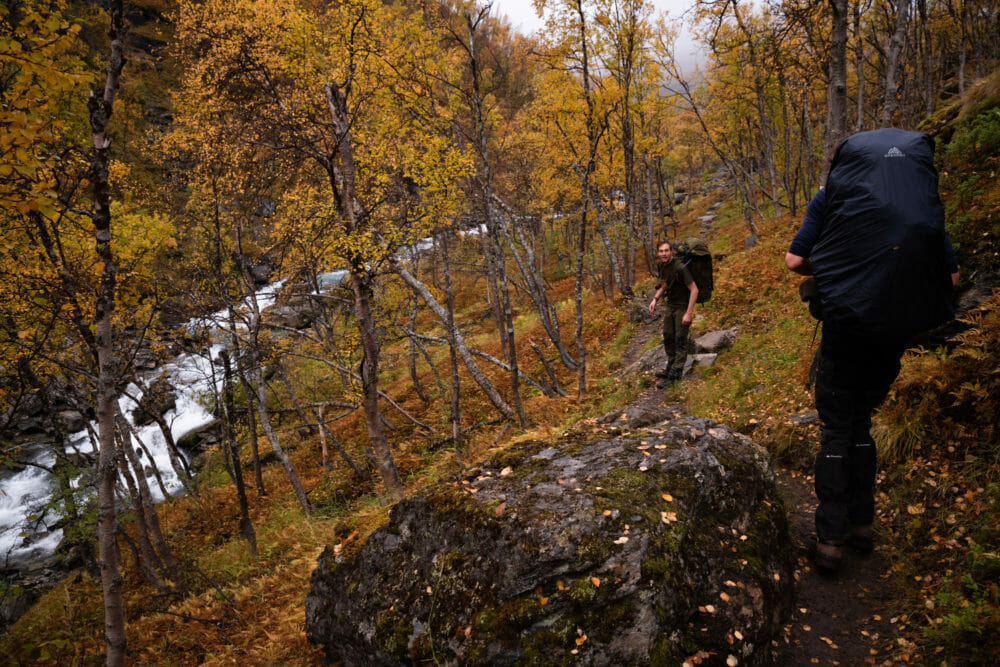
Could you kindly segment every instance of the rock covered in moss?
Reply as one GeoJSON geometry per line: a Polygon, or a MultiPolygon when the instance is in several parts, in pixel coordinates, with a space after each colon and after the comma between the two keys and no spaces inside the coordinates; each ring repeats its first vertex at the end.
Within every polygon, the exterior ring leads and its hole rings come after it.
{"type": "Polygon", "coordinates": [[[784,512],[765,451],[751,440],[711,421],[685,418],[616,438],[572,434],[558,442],[518,444],[456,481],[439,485],[396,505],[388,521],[356,553],[343,557],[330,547],[321,555],[306,600],[306,628],[309,639],[324,646],[328,656],[347,665],[402,664],[430,661],[451,664],[506,664],[677,665],[694,655],[704,664],[766,664],[791,603],[793,556],[784,512]]]}

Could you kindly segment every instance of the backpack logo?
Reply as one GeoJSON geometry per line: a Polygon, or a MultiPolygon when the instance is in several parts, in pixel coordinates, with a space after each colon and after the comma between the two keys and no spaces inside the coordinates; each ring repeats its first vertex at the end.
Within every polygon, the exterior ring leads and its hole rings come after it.
{"type": "Polygon", "coordinates": [[[888,158],[905,157],[905,154],[900,150],[894,146],[885,154],[884,158],[888,158]]]}

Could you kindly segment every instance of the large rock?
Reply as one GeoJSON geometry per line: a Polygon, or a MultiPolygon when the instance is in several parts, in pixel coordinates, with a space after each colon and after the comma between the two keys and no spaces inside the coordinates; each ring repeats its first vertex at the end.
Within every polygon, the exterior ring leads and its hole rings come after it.
{"type": "Polygon", "coordinates": [[[746,437],[707,420],[681,419],[621,438],[571,436],[558,443],[523,443],[452,483],[443,483],[396,505],[383,525],[355,552],[344,556],[338,545],[321,554],[306,600],[307,637],[323,646],[329,658],[347,665],[389,665],[429,662],[466,665],[563,664],[606,665],[678,664],[695,655],[706,664],[769,664],[771,641],[778,636],[792,600],[793,555],[784,512],[764,450],[746,437]]]}
{"type": "Polygon", "coordinates": [[[735,342],[738,331],[737,326],[729,329],[710,332],[703,335],[694,340],[696,353],[716,353],[731,346],[735,342]]]}

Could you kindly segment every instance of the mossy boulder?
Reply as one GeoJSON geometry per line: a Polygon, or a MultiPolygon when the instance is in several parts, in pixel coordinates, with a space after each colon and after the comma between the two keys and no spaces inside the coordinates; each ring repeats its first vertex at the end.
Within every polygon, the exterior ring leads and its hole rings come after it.
{"type": "Polygon", "coordinates": [[[751,440],[709,420],[683,418],[616,438],[574,434],[558,442],[521,443],[459,478],[402,501],[392,510],[388,523],[374,533],[357,552],[345,555],[330,547],[320,556],[306,599],[306,630],[310,640],[323,646],[329,658],[350,665],[434,663],[461,664],[652,664],[677,665],[693,655],[703,664],[766,664],[791,604],[794,560],[783,504],[778,495],[766,452],[751,440]]]}

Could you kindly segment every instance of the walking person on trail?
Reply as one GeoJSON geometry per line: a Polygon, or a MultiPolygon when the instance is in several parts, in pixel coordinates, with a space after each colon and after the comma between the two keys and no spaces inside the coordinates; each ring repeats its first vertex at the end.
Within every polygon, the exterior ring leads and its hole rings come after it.
{"type": "Polygon", "coordinates": [[[815,194],[785,257],[786,267],[799,274],[813,277],[816,302],[809,309],[823,322],[821,342],[814,361],[816,406],[821,422],[820,448],[815,461],[816,533],[811,549],[816,566],[831,573],[840,568],[845,544],[865,554],[873,550],[874,489],[877,456],[870,430],[874,409],[883,401],[900,370],[900,360],[910,337],[952,319],[951,289],[959,278],[956,257],[945,230],[933,159],[934,143],[927,135],[890,128],[859,133],[846,139],[835,152],[826,187],[815,194]]]}
{"type": "Polygon", "coordinates": [[[698,287],[688,269],[674,255],[672,245],[669,241],[662,240],[657,243],[657,271],[658,279],[657,290],[649,306],[649,312],[653,314],[662,295],[666,292],[667,307],[664,313],[663,332],[663,344],[667,359],[667,366],[655,374],[658,379],[657,387],[662,388],[679,379],[683,372],[687,358],[687,338],[699,292],[698,287]]]}

